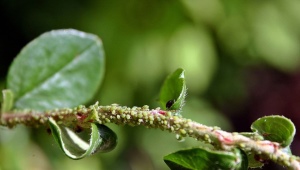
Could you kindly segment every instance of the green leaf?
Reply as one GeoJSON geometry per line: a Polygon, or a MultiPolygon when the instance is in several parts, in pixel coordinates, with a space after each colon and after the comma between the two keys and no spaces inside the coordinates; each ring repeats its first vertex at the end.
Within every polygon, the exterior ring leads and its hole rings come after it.
{"type": "Polygon", "coordinates": [[[251,153],[247,155],[248,159],[248,166],[251,168],[259,168],[263,167],[264,163],[260,162],[259,159],[259,155],[255,156],[255,154],[251,153]]]}
{"type": "Polygon", "coordinates": [[[252,131],[256,132],[263,136],[265,140],[268,140],[280,143],[283,147],[290,145],[293,140],[296,130],[294,125],[292,121],[282,116],[272,115],[274,116],[267,116],[260,118],[254,122],[252,123],[251,127],[252,131]]]}
{"type": "Polygon", "coordinates": [[[160,100],[161,106],[163,109],[172,110],[179,110],[183,107],[187,89],[186,87],[185,80],[184,70],[181,68],[178,69],[170,75],[168,76],[164,82],[160,92],[160,100]]]}
{"type": "Polygon", "coordinates": [[[91,123],[91,132],[90,136],[89,143],[80,138],[77,134],[67,127],[58,124],[54,119],[50,117],[49,119],[49,123],[52,134],[58,144],[65,154],[72,159],[80,159],[98,152],[108,152],[112,150],[116,147],[117,141],[117,137],[115,133],[110,129],[104,125],[100,124],[91,123]]]}
{"type": "Polygon", "coordinates": [[[208,169],[213,170],[224,169],[228,169],[247,170],[248,166],[248,163],[246,155],[243,151],[237,149],[231,152],[219,151],[213,151],[208,149],[196,148],[192,148],[194,149],[183,150],[170,154],[164,157],[164,160],[167,165],[173,170],[199,170],[208,169]]]}
{"type": "MultiPolygon", "coordinates": [[[[248,163],[248,167],[253,168],[260,168],[265,164],[261,162],[259,158],[260,158],[260,155],[256,155],[255,153],[251,152],[247,152],[248,163]]],[[[240,134],[247,137],[252,139],[255,140],[264,140],[264,138],[256,132],[240,132],[242,133],[238,133],[240,134]]]]}
{"type": "Polygon", "coordinates": [[[24,47],[13,62],[9,70],[7,80],[7,87],[13,91],[15,96],[15,107],[21,109],[27,108],[39,110],[44,110],[56,108],[74,107],[89,101],[97,90],[102,80],[104,73],[104,52],[102,48],[102,43],[98,37],[94,35],[70,29],[58,30],[48,32],[43,34],[24,47]]]}
{"type": "Polygon", "coordinates": [[[6,89],[2,91],[3,99],[1,106],[1,113],[3,113],[11,110],[13,106],[13,92],[11,90],[7,89],[6,89]]]}

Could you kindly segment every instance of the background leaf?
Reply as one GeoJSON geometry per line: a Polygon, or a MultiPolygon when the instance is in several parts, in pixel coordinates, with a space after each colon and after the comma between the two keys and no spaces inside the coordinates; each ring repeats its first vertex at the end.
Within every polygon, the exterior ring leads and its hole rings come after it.
{"type": "Polygon", "coordinates": [[[280,143],[283,147],[290,145],[293,140],[296,130],[294,124],[288,119],[282,116],[272,115],[274,116],[267,116],[260,118],[254,122],[251,126],[251,128],[253,131],[258,133],[264,137],[264,139],[280,143]]]}
{"type": "Polygon", "coordinates": [[[115,148],[115,147],[117,143],[117,137],[115,133],[110,129],[104,125],[91,123],[91,132],[90,136],[89,143],[88,143],[82,139],[74,132],[70,129],[62,125],[57,124],[57,123],[53,118],[49,118],[49,123],[53,136],[60,147],[67,156],[73,159],[80,159],[98,152],[106,152],[110,151],[115,148]]]}
{"type": "Polygon", "coordinates": [[[233,152],[217,151],[212,151],[207,149],[195,148],[194,149],[182,150],[168,155],[164,157],[164,160],[168,166],[172,169],[181,170],[193,170],[212,169],[210,170],[219,169],[230,169],[245,170],[249,167],[248,166],[247,158],[244,152],[240,150],[234,150],[233,152]]]}
{"type": "Polygon", "coordinates": [[[92,98],[99,86],[103,77],[104,71],[104,54],[101,41],[95,35],[84,33],[76,30],[69,29],[65,30],[57,30],[45,33],[34,40],[24,47],[15,59],[10,67],[7,79],[7,86],[14,92],[15,98],[15,108],[28,108],[40,110],[76,106],[85,103],[92,98]]]}
{"type": "Polygon", "coordinates": [[[168,76],[164,82],[160,92],[160,100],[161,106],[163,109],[174,110],[180,110],[182,107],[184,103],[184,100],[186,96],[186,88],[184,71],[181,67],[174,72],[168,76]]]}

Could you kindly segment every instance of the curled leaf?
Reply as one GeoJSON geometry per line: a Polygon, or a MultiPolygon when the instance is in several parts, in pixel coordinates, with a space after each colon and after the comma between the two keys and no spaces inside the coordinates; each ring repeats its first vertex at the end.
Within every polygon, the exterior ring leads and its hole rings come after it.
{"type": "Polygon", "coordinates": [[[283,116],[274,115],[272,116],[267,116],[260,118],[254,122],[252,123],[251,127],[252,131],[256,132],[263,136],[265,140],[268,140],[280,143],[283,147],[290,145],[293,140],[296,130],[294,125],[292,121],[283,116]]]}
{"type": "Polygon", "coordinates": [[[101,124],[91,123],[91,132],[90,136],[89,143],[80,138],[76,133],[69,128],[62,125],[59,125],[54,119],[50,117],[49,119],[49,123],[52,134],[58,144],[65,154],[72,159],[80,159],[98,152],[107,152],[112,150],[116,147],[117,141],[117,137],[115,133],[110,129],[104,125],[101,124]]]}
{"type": "Polygon", "coordinates": [[[183,107],[187,89],[186,86],[185,81],[184,70],[181,68],[178,69],[167,77],[162,86],[160,92],[160,100],[161,106],[163,109],[172,110],[179,110],[183,107]]]}
{"type": "Polygon", "coordinates": [[[99,145],[98,149],[97,147],[94,153],[101,152],[101,153],[108,152],[112,150],[116,147],[117,143],[117,137],[116,135],[111,129],[104,125],[99,124],[97,125],[101,128],[98,128],[101,139],[102,137],[102,141],[101,145],[99,145]]]}

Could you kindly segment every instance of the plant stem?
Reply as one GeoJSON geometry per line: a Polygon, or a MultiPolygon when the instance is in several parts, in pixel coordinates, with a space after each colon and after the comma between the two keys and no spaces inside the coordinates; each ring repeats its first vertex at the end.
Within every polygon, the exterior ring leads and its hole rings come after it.
{"type": "Polygon", "coordinates": [[[147,128],[157,128],[174,133],[182,137],[186,137],[188,136],[214,145],[217,149],[225,151],[230,151],[234,148],[239,148],[247,152],[251,152],[256,155],[275,162],[288,168],[300,170],[300,158],[285,152],[283,148],[278,143],[265,140],[253,139],[242,135],[236,132],[230,133],[224,131],[217,127],[210,127],[179,116],[174,116],[172,111],[165,111],[158,108],[150,110],[148,106],[130,108],[116,105],[104,106],[99,106],[97,103],[88,107],[83,106],[79,106],[73,109],[58,109],[44,112],[27,110],[6,112],[1,114],[1,120],[0,125],[12,127],[18,124],[24,124],[33,127],[48,126],[48,118],[51,117],[59,123],[69,126],[89,127],[90,123],[95,122],[102,124],[109,123],[114,123],[118,125],[143,126],[147,128]]]}

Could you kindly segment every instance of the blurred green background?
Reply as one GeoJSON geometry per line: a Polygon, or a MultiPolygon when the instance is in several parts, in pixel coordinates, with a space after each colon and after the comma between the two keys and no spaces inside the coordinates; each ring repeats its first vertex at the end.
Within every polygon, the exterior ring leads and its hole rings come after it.
{"type": "MultiPolygon", "coordinates": [[[[24,45],[42,33],[55,29],[72,28],[98,35],[102,39],[106,55],[106,78],[91,104],[98,100],[103,105],[115,103],[128,106],[141,106],[147,104],[152,108],[158,107],[158,93],[165,77],[179,67],[185,68],[188,90],[187,100],[182,115],[207,125],[219,126],[228,131],[250,131],[251,122],[264,115],[277,114],[290,118],[300,128],[300,47],[300,0],[253,0],[249,1],[227,0],[192,0],[170,1],[147,0],[143,1],[133,0],[129,1],[89,0],[42,1],[30,0],[0,0],[1,35],[0,42],[0,89],[5,88],[5,78],[9,65],[24,45]]],[[[119,143],[116,149],[109,153],[96,155],[77,161],[73,161],[66,157],[45,129],[35,129],[22,126],[10,130],[0,127],[0,170],[63,170],[67,169],[78,170],[104,170],[108,169],[123,170],[161,170],[168,169],[163,160],[163,156],[180,149],[198,145],[193,139],[187,139],[183,142],[176,141],[175,135],[157,130],[151,130],[140,127],[120,127],[109,125],[118,135],[119,143]]],[[[297,135],[292,146],[293,153],[300,155],[299,135],[297,135]]],[[[263,169],[281,169],[277,165],[269,164],[263,169]]]]}

